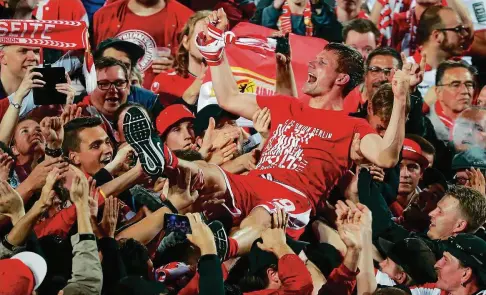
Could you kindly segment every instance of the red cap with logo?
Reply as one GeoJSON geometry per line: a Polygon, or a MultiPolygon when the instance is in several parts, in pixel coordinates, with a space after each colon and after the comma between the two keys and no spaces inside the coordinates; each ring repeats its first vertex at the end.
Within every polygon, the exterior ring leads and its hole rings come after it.
{"type": "Polygon", "coordinates": [[[194,114],[185,106],[181,104],[175,104],[169,106],[162,111],[158,116],[156,120],[156,128],[159,134],[163,134],[167,131],[169,127],[181,120],[186,119],[195,119],[194,114]]]}
{"type": "Polygon", "coordinates": [[[404,139],[402,154],[403,159],[406,159],[411,160],[416,162],[420,165],[422,169],[426,168],[429,164],[428,159],[423,156],[421,148],[419,144],[412,140],[407,138],[404,139]]]}

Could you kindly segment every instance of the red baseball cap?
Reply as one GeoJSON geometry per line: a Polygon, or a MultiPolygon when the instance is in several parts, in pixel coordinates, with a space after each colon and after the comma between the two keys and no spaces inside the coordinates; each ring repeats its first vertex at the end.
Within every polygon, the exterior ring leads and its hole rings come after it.
{"type": "Polygon", "coordinates": [[[422,169],[426,168],[429,164],[428,160],[423,156],[421,148],[419,144],[412,140],[405,137],[403,145],[402,154],[403,159],[406,159],[411,160],[416,162],[420,165],[422,169]]]}
{"type": "Polygon", "coordinates": [[[195,119],[194,114],[185,106],[181,104],[175,104],[169,106],[162,111],[158,116],[156,120],[156,128],[159,134],[163,134],[174,124],[181,120],[186,119],[195,119]]]}
{"type": "Polygon", "coordinates": [[[36,289],[40,286],[47,272],[47,265],[44,259],[38,254],[31,252],[22,252],[9,259],[4,259],[0,260],[0,294],[5,295],[31,294],[36,289]]]}

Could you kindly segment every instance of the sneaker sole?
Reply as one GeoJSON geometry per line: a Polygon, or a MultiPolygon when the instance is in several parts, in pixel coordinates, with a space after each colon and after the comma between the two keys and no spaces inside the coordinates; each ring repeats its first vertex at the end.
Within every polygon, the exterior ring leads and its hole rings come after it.
{"type": "Polygon", "coordinates": [[[125,137],[128,143],[134,148],[138,155],[143,169],[149,176],[160,176],[163,172],[165,163],[163,149],[163,144],[158,137],[151,125],[151,121],[142,110],[137,107],[131,107],[125,115],[123,123],[123,129],[125,137]]]}

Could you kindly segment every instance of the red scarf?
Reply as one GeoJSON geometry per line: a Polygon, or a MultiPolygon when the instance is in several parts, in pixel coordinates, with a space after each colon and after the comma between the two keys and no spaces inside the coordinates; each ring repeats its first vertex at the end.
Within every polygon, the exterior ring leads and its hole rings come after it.
{"type": "Polygon", "coordinates": [[[435,104],[435,107],[436,113],[439,118],[444,125],[450,130],[452,130],[454,122],[454,121],[445,114],[443,109],[439,101],[438,100],[435,104]]]}
{"type": "Polygon", "coordinates": [[[74,50],[87,48],[88,44],[88,37],[86,23],[73,21],[49,20],[0,20],[0,44],[32,46],[65,50],[74,50]]]}
{"type": "MultiPolygon", "coordinates": [[[[278,23],[279,30],[284,33],[291,33],[292,31],[291,17],[292,13],[287,0],[282,7],[282,13],[279,18],[278,23]]],[[[312,13],[310,1],[307,1],[303,14],[304,18],[304,22],[306,29],[306,36],[313,36],[313,26],[311,18],[312,13]]]]}

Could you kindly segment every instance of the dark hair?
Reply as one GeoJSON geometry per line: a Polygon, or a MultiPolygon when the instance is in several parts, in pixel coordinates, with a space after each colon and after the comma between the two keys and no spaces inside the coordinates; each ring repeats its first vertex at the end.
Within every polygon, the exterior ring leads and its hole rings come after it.
{"type": "Polygon", "coordinates": [[[147,248],[142,244],[136,240],[132,238],[128,239],[122,239],[118,241],[119,249],[120,256],[126,268],[127,275],[141,276],[146,279],[148,279],[148,264],[149,256],[147,248]]]}
{"type": "Polygon", "coordinates": [[[62,146],[63,151],[64,155],[68,155],[70,151],[79,151],[80,142],[79,135],[80,132],[87,128],[91,128],[96,127],[101,125],[102,123],[101,119],[97,117],[79,117],[81,118],[76,118],[70,121],[64,125],[64,134],[65,132],[64,140],[62,146]]]}
{"type": "Polygon", "coordinates": [[[364,60],[361,54],[355,49],[343,44],[339,43],[329,42],[324,48],[324,50],[334,52],[338,56],[337,63],[338,61],[337,73],[343,73],[349,75],[350,79],[348,83],[344,87],[342,95],[344,97],[350,92],[357,86],[363,82],[364,76],[364,60]]]}
{"type": "Polygon", "coordinates": [[[100,59],[103,58],[103,54],[106,50],[110,48],[114,48],[115,50],[120,51],[126,53],[130,60],[130,69],[127,70],[133,69],[136,67],[138,60],[134,59],[130,51],[127,50],[125,46],[115,43],[107,47],[103,48],[102,50],[98,49],[93,52],[93,57],[95,61],[100,59]]]}
{"type": "Polygon", "coordinates": [[[204,160],[203,156],[197,151],[190,149],[188,150],[175,150],[173,151],[177,158],[188,161],[192,162],[193,161],[200,161],[204,160]]]}
{"type": "Polygon", "coordinates": [[[188,50],[184,47],[183,42],[183,37],[186,36],[189,38],[195,38],[194,34],[194,28],[197,22],[204,19],[212,13],[206,10],[202,11],[198,11],[191,16],[186,23],[180,33],[179,38],[179,47],[175,57],[174,68],[178,75],[187,78],[189,75],[188,67],[189,65],[189,54],[188,50]]]}
{"type": "Polygon", "coordinates": [[[399,52],[393,48],[389,47],[378,47],[371,52],[365,62],[366,62],[365,67],[365,71],[367,71],[370,65],[371,60],[376,56],[382,55],[383,56],[390,56],[394,58],[398,63],[398,69],[400,69],[403,67],[403,63],[399,52]]]}
{"type": "Polygon", "coordinates": [[[95,60],[95,67],[97,71],[103,69],[117,66],[121,67],[125,75],[125,78],[128,82],[130,79],[128,72],[128,69],[125,64],[121,61],[117,59],[110,57],[99,57],[101,58],[95,60]]]}
{"type": "Polygon", "coordinates": [[[428,7],[421,16],[417,26],[417,43],[422,46],[429,38],[434,30],[440,29],[444,26],[440,15],[439,12],[444,9],[454,10],[451,8],[438,5],[428,7]]]}
{"type": "Polygon", "coordinates": [[[412,140],[418,144],[423,152],[434,155],[435,158],[436,151],[435,147],[427,140],[424,138],[418,135],[414,134],[406,134],[406,136],[405,137],[412,140]]]}
{"type": "MultiPolygon", "coordinates": [[[[394,103],[394,94],[390,83],[386,83],[381,85],[374,95],[372,97],[370,102],[370,106],[373,114],[377,116],[382,120],[387,123],[389,122],[391,117],[394,103]]],[[[408,96],[407,98],[405,111],[406,115],[410,112],[411,105],[410,102],[410,97],[408,96]]]]}
{"type": "Polygon", "coordinates": [[[472,74],[470,75],[476,76],[477,72],[477,69],[473,66],[462,60],[460,61],[453,61],[447,60],[440,63],[437,69],[436,76],[435,85],[440,85],[444,76],[446,71],[450,69],[459,68],[463,68],[467,70],[472,74]]]}
{"type": "Polygon", "coordinates": [[[444,196],[451,196],[459,201],[459,207],[463,216],[467,222],[467,226],[465,231],[469,233],[473,233],[477,231],[486,221],[486,197],[476,190],[475,189],[460,185],[451,185],[444,196]]]}
{"type": "Polygon", "coordinates": [[[239,282],[240,290],[245,293],[259,290],[266,289],[270,283],[268,278],[267,271],[269,268],[275,270],[273,271],[278,271],[278,265],[273,264],[266,267],[262,268],[253,274],[252,275],[248,274],[242,278],[239,282]]]}
{"type": "Polygon", "coordinates": [[[381,35],[375,24],[371,21],[367,19],[359,19],[359,18],[350,21],[344,25],[342,32],[343,40],[344,42],[347,38],[347,36],[350,31],[355,31],[358,33],[363,34],[371,32],[375,37],[377,44],[379,40],[381,35]]]}

